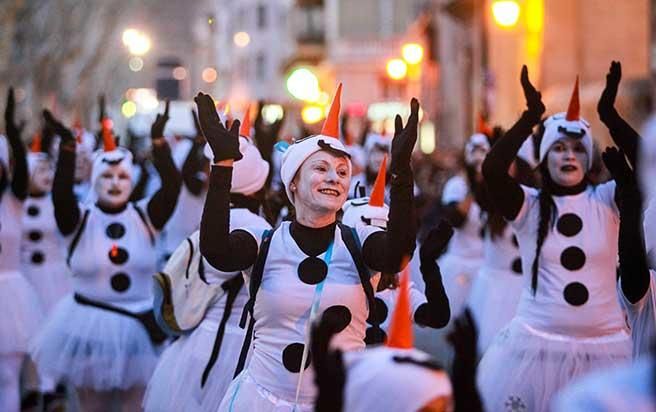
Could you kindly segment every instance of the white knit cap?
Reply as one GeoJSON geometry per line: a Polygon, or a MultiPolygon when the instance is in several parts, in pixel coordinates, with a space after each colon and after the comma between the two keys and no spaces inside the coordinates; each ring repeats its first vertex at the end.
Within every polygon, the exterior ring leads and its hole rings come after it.
{"type": "Polygon", "coordinates": [[[293,193],[290,189],[290,185],[296,174],[305,160],[315,153],[324,150],[331,150],[344,153],[344,157],[347,159],[349,171],[348,179],[350,180],[351,171],[352,167],[350,157],[347,150],[344,146],[341,141],[336,138],[320,134],[308,137],[295,142],[289,146],[283,155],[280,173],[282,182],[285,187],[286,193],[293,205],[294,201],[293,193]]]}
{"type": "MultiPolygon", "coordinates": [[[[239,136],[239,149],[243,158],[233,163],[233,168],[231,184],[231,192],[247,195],[253,194],[263,187],[269,174],[269,163],[263,160],[259,151],[252,141],[244,136],[239,136]]],[[[204,148],[204,155],[211,161],[214,157],[211,147],[207,143],[204,148]]]]}
{"type": "Polygon", "coordinates": [[[0,163],[4,166],[5,170],[5,174],[9,172],[8,168],[9,166],[9,150],[7,138],[5,135],[0,134],[0,163]]]}
{"type": "Polygon", "coordinates": [[[364,148],[366,155],[368,156],[374,148],[378,146],[387,148],[387,152],[390,152],[391,148],[392,138],[376,133],[369,133],[366,138],[364,148]]]}
{"type": "Polygon", "coordinates": [[[351,412],[364,412],[377,411],[396,412],[417,411],[436,398],[445,396],[450,398],[452,394],[452,387],[448,376],[444,370],[431,367],[431,357],[427,354],[416,349],[400,349],[381,346],[375,348],[344,353],[344,360],[347,376],[344,392],[344,410],[351,412]],[[377,387],[384,390],[371,390],[377,387]]]}
{"type": "Polygon", "coordinates": [[[133,169],[132,165],[133,161],[133,154],[128,150],[119,146],[116,149],[111,151],[97,150],[93,155],[91,177],[91,184],[93,188],[97,180],[102,174],[112,166],[117,165],[127,173],[132,180],[133,173],[133,169]]]}
{"type": "Polygon", "coordinates": [[[342,209],[344,213],[342,217],[342,223],[351,227],[366,225],[368,221],[371,225],[383,228],[383,229],[387,227],[389,208],[385,203],[383,206],[371,206],[369,203],[369,196],[365,197],[348,200],[343,206],[342,209]]]}
{"type": "Polygon", "coordinates": [[[590,169],[593,159],[593,141],[589,123],[584,119],[580,117],[576,120],[567,120],[565,111],[548,117],[545,122],[545,131],[540,144],[539,157],[539,164],[543,161],[552,145],[562,139],[569,137],[580,139],[585,149],[588,158],[587,160],[586,171],[590,169]]]}
{"type": "Polygon", "coordinates": [[[472,163],[472,157],[473,153],[476,148],[483,148],[486,152],[490,150],[490,145],[489,140],[486,135],[480,133],[476,133],[471,135],[466,144],[464,153],[465,157],[465,161],[468,165],[472,163]]]}

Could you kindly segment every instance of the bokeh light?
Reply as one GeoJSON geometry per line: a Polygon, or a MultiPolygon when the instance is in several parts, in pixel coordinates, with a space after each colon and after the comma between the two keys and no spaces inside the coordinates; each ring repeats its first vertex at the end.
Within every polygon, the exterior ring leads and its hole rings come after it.
{"type": "Polygon", "coordinates": [[[310,70],[306,68],[297,68],[288,76],[286,84],[287,89],[292,96],[300,100],[311,102],[315,102],[321,97],[321,91],[319,87],[319,82],[317,76],[310,70]]]}
{"type": "Polygon", "coordinates": [[[202,79],[207,83],[213,83],[217,78],[217,73],[215,69],[210,67],[204,68],[201,74],[202,79]]]}
{"type": "Polygon", "coordinates": [[[172,72],[172,74],[173,78],[180,81],[185,79],[187,75],[187,72],[185,68],[181,66],[177,66],[179,67],[174,68],[172,72]]]}
{"type": "Polygon", "coordinates": [[[520,6],[516,0],[495,0],[492,5],[492,12],[494,19],[499,26],[506,28],[511,28],[516,24],[519,18],[520,10],[520,6]]]}
{"type": "Polygon", "coordinates": [[[301,112],[301,116],[303,121],[307,124],[312,124],[316,123],[320,121],[324,118],[324,110],[322,107],[314,105],[310,105],[304,107],[301,112]]]}
{"type": "Polygon", "coordinates": [[[124,45],[129,49],[130,54],[137,56],[141,56],[147,53],[151,48],[152,44],[149,36],[142,32],[136,29],[130,28],[124,31],[122,35],[122,41],[124,45]]]}
{"type": "Polygon", "coordinates": [[[414,43],[407,43],[402,48],[402,56],[405,61],[409,64],[417,64],[421,62],[423,57],[423,49],[420,44],[414,43]]]}
{"type": "Polygon", "coordinates": [[[121,107],[121,112],[125,118],[130,118],[136,114],[137,110],[137,105],[132,101],[128,100],[123,103],[121,107]]]}
{"type": "Polygon", "coordinates": [[[142,70],[144,65],[143,60],[139,57],[134,56],[129,59],[128,65],[131,71],[136,72],[140,71],[142,70]]]}
{"type": "Polygon", "coordinates": [[[386,67],[389,77],[395,80],[399,80],[404,78],[407,73],[407,66],[405,62],[400,59],[396,58],[388,61],[386,67]]]}
{"type": "Polygon", "coordinates": [[[236,33],[235,33],[233,37],[234,44],[238,47],[242,48],[247,46],[250,42],[250,37],[248,33],[246,32],[241,31],[236,33]]]}

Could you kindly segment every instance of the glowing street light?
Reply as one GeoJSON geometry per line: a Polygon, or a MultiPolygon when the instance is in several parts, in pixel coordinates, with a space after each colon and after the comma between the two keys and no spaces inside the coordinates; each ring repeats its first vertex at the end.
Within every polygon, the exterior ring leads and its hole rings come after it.
{"type": "Polygon", "coordinates": [[[248,33],[246,32],[241,31],[236,33],[235,33],[233,37],[233,41],[236,46],[242,48],[246,47],[250,42],[250,37],[248,33]]]}
{"type": "Polygon", "coordinates": [[[421,62],[423,57],[423,50],[422,46],[416,43],[408,43],[403,46],[401,50],[403,59],[409,64],[413,65],[421,62]]]}
{"type": "Polygon", "coordinates": [[[212,83],[216,80],[218,76],[217,72],[214,68],[208,67],[202,71],[201,76],[203,80],[207,83],[212,83]]]}
{"type": "Polygon", "coordinates": [[[301,112],[301,116],[303,121],[307,124],[314,124],[318,122],[323,119],[325,115],[324,110],[322,107],[315,105],[310,105],[304,107],[301,112]]]}
{"type": "Polygon", "coordinates": [[[497,0],[492,3],[492,12],[495,22],[500,26],[506,28],[510,28],[516,25],[519,19],[520,9],[519,3],[515,0],[497,0]]]}
{"type": "Polygon", "coordinates": [[[150,38],[144,33],[136,29],[130,28],[124,31],[122,35],[122,40],[123,44],[127,47],[130,53],[135,56],[142,56],[146,54],[151,48],[152,44],[150,38]]]}
{"type": "Polygon", "coordinates": [[[292,96],[300,100],[308,102],[315,102],[321,98],[321,91],[319,87],[319,82],[317,76],[310,70],[306,68],[296,68],[288,77],[286,83],[287,89],[292,96]]]}
{"type": "Polygon", "coordinates": [[[396,58],[388,61],[386,67],[387,73],[389,77],[395,80],[400,80],[404,78],[407,74],[407,64],[401,59],[396,58]]]}

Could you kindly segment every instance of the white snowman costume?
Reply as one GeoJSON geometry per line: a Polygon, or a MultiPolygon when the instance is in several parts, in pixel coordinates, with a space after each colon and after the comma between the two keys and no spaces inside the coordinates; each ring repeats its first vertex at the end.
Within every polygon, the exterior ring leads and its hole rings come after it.
{"type": "MultiPolygon", "coordinates": [[[[437,260],[442,273],[444,285],[450,303],[452,318],[456,317],[464,310],[464,306],[469,296],[474,280],[483,261],[483,240],[481,235],[484,228],[481,207],[473,200],[464,222],[460,227],[454,229],[454,233],[445,253],[437,260]]],[[[463,201],[469,193],[469,189],[465,176],[457,175],[447,181],[442,194],[442,204],[448,204],[463,201]]]]}
{"type": "MultiPolygon", "coordinates": [[[[146,212],[148,198],[136,203],[129,203],[120,211],[108,213],[100,209],[94,202],[79,204],[80,218],[69,247],[68,263],[73,275],[73,294],[64,298],[54,310],[44,328],[32,345],[31,352],[40,372],[57,380],[65,380],[77,387],[89,388],[97,391],[124,390],[147,383],[156,364],[158,353],[145,328],[137,319],[95,306],[99,303],[135,314],[146,313],[153,308],[151,276],[156,272],[157,255],[154,246],[156,232],[146,212]]],[[[106,152],[97,152],[94,160],[92,183],[110,163],[121,165],[128,174],[131,170],[132,156],[126,149],[119,148],[106,152]]]]}
{"type": "MultiPolygon", "coordinates": [[[[631,343],[616,293],[616,266],[618,251],[619,213],[614,200],[615,181],[595,186],[589,186],[576,195],[552,196],[555,206],[555,215],[541,250],[537,275],[537,286],[534,293],[531,286],[532,273],[540,211],[537,189],[521,186],[525,198],[518,214],[510,223],[518,239],[524,275],[524,287],[515,318],[496,337],[481,360],[478,369],[478,387],[487,410],[534,411],[548,410],[553,395],[574,379],[592,370],[615,364],[631,358],[631,343]]],[[[592,156],[592,139],[588,123],[578,116],[578,107],[573,110],[571,104],[567,114],[561,113],[551,116],[545,123],[545,131],[540,148],[540,160],[544,160],[552,144],[563,137],[563,129],[578,136],[588,155],[588,170],[592,156]]]]}
{"type": "MultiPolygon", "coordinates": [[[[237,284],[238,290],[230,309],[229,315],[225,320],[224,330],[216,360],[210,371],[206,381],[202,386],[202,377],[208,365],[217,338],[217,334],[225,314],[227,302],[231,291],[224,288],[224,293],[217,296],[199,325],[188,335],[181,336],[164,351],[149,383],[143,404],[146,412],[185,411],[216,411],[235,375],[246,333],[239,325],[241,316],[248,298],[248,288],[243,286],[243,281],[237,284]]],[[[240,150],[244,157],[233,165],[232,193],[251,194],[263,186],[267,178],[269,167],[268,163],[262,159],[258,150],[248,138],[240,137],[240,150]]],[[[230,209],[230,229],[234,230],[246,227],[253,227],[259,230],[267,230],[272,227],[261,217],[244,208],[235,207],[230,209]]],[[[235,276],[242,277],[241,272],[222,272],[212,267],[208,262],[204,261],[206,280],[211,284],[233,285],[235,276]]]]}

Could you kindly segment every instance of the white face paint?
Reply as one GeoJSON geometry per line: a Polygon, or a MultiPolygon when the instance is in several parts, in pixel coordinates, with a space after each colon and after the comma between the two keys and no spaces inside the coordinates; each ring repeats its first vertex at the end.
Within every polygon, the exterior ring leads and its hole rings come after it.
{"type": "Polygon", "coordinates": [[[337,213],[346,201],[350,184],[351,173],[347,158],[335,156],[326,151],[318,151],[307,158],[301,166],[293,182],[296,188],[294,192],[294,202],[300,211],[299,204],[303,205],[307,209],[319,211],[323,213],[337,213]]]}
{"type": "Polygon", "coordinates": [[[52,163],[48,160],[43,159],[39,161],[36,165],[30,177],[30,183],[29,190],[31,194],[38,194],[50,192],[52,188],[52,184],[54,176],[54,169],[52,163]]]}
{"type": "Polygon", "coordinates": [[[475,169],[477,173],[481,173],[483,163],[489,150],[486,146],[476,145],[469,154],[468,152],[465,160],[467,164],[475,169]]]}
{"type": "Polygon", "coordinates": [[[127,203],[132,190],[132,182],[129,174],[119,165],[111,165],[98,177],[94,185],[94,189],[97,193],[99,205],[112,208],[120,207],[127,203]]]}
{"type": "Polygon", "coordinates": [[[378,147],[374,147],[370,152],[368,158],[368,162],[367,167],[370,172],[377,173],[384,158],[384,157],[388,152],[378,147]]]}
{"type": "Polygon", "coordinates": [[[550,177],[557,184],[564,187],[570,187],[579,184],[583,179],[585,175],[588,162],[588,156],[584,146],[579,138],[563,137],[551,145],[547,154],[547,165],[550,177]]]}
{"type": "Polygon", "coordinates": [[[88,155],[78,153],[76,156],[75,169],[75,173],[74,177],[75,183],[80,183],[86,181],[90,178],[92,166],[92,162],[88,155]]]}

